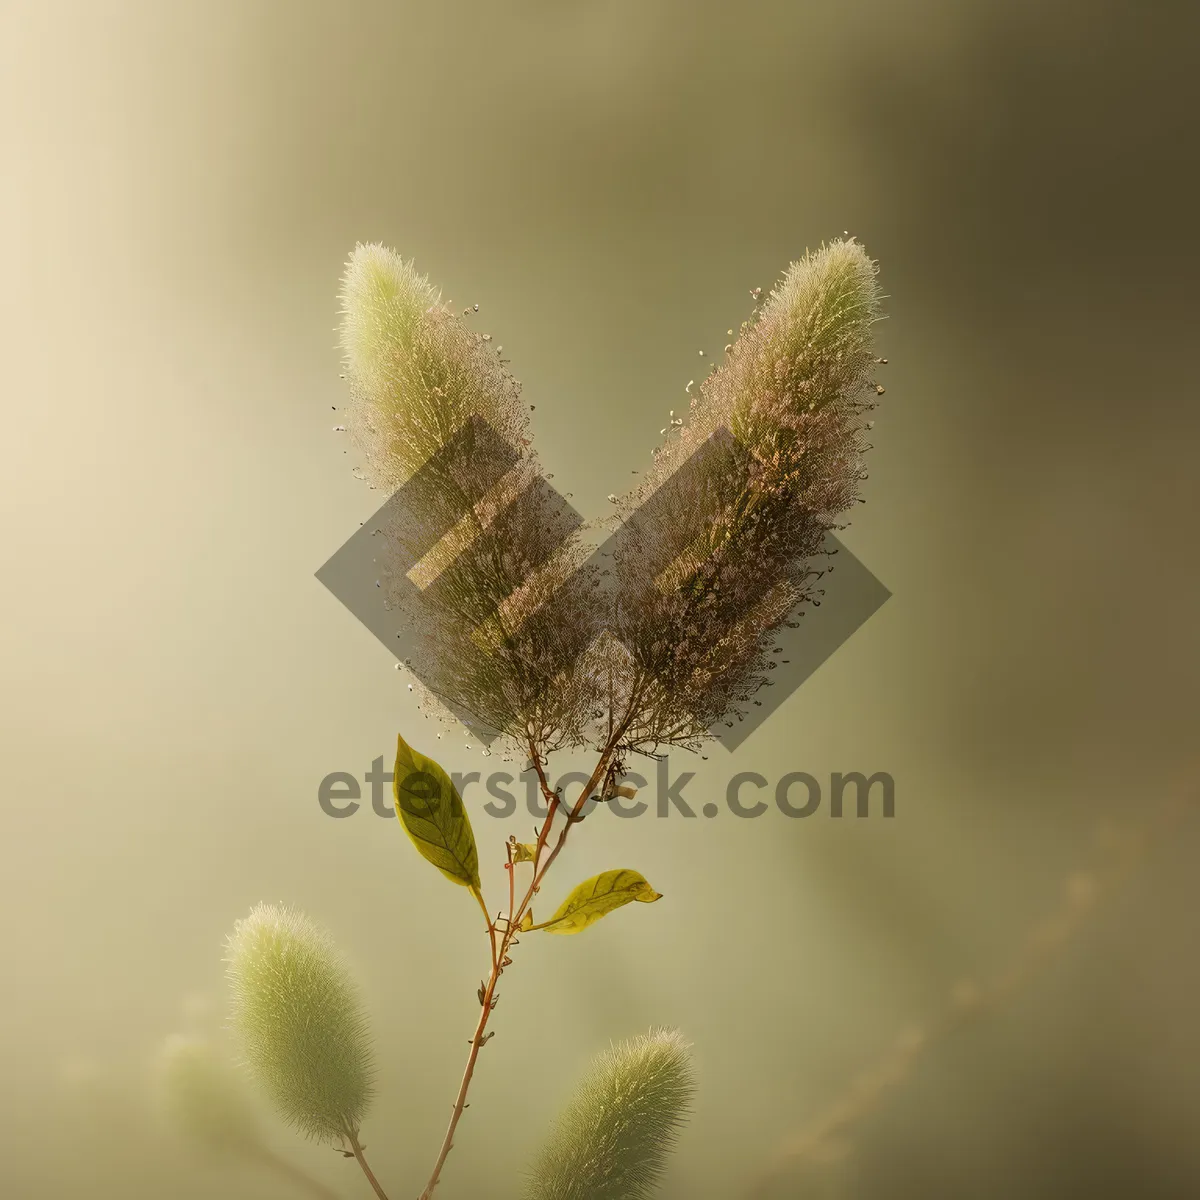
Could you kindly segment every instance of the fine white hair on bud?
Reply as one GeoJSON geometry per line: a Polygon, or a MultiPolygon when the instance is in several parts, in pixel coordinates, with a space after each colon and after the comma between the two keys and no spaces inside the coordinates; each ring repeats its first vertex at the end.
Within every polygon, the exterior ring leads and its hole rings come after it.
{"type": "Polygon", "coordinates": [[[598,575],[594,567],[575,575],[589,555],[578,532],[582,520],[548,482],[528,438],[528,409],[489,334],[477,332],[412,263],[382,245],[357,245],[346,264],[339,295],[341,310],[340,338],[350,396],[344,425],[366,460],[361,477],[394,497],[380,514],[373,547],[382,601],[411,639],[405,655],[447,716],[471,720],[526,750],[530,730],[540,730],[543,750],[578,742],[583,700],[575,665],[595,634],[601,614],[582,584],[563,595],[562,581],[598,575]]]}
{"type": "Polygon", "coordinates": [[[340,286],[340,341],[350,393],[347,426],[367,462],[367,476],[376,486],[391,491],[435,455],[472,416],[480,417],[513,448],[521,448],[527,418],[519,402],[520,386],[499,361],[488,336],[475,333],[412,263],[381,244],[358,244],[346,264],[340,286]]]}
{"type": "Polygon", "coordinates": [[[161,1048],[157,1065],[160,1091],[166,1114],[180,1134],[193,1143],[214,1154],[238,1157],[253,1157],[261,1152],[263,1145],[258,1119],[236,1071],[222,1059],[209,1041],[195,1037],[175,1035],[165,1041],[161,1048]]]}
{"type": "Polygon", "coordinates": [[[828,536],[860,497],[868,417],[883,390],[873,380],[872,328],[881,316],[876,265],[856,241],[837,239],[791,264],[776,287],[758,305],[714,371],[696,387],[687,425],[672,419],[673,435],[664,442],[641,486],[623,497],[618,508],[627,535],[615,562],[623,602],[613,630],[637,661],[631,678],[646,712],[629,738],[631,745],[696,744],[721,720],[731,724],[768,680],[776,633],[799,605],[814,599],[828,536]]]}
{"type": "Polygon", "coordinates": [[[281,906],[262,904],[237,923],[227,942],[226,965],[232,992],[231,1023],[247,1067],[264,1088],[283,1118],[311,1139],[336,1144],[358,1130],[372,1094],[373,1057],[366,1017],[355,985],[327,934],[301,913],[281,906]]]}
{"type": "Polygon", "coordinates": [[[413,264],[379,244],[359,244],[347,263],[341,289],[341,343],[347,365],[364,386],[380,394],[395,380],[398,356],[412,347],[423,314],[436,305],[441,297],[427,278],[418,274],[413,264]]]}
{"type": "Polygon", "coordinates": [[[527,438],[528,408],[496,352],[409,262],[382,245],[357,245],[346,266],[341,288],[341,339],[351,399],[345,424],[367,460],[362,477],[394,494],[375,531],[376,588],[411,642],[405,657],[446,712],[502,736],[523,754],[535,739],[541,752],[603,740],[605,713],[622,713],[625,750],[701,744],[720,721],[731,727],[769,680],[777,633],[807,601],[817,604],[830,534],[860,498],[868,416],[882,394],[870,338],[881,309],[876,266],[856,240],[835,240],[791,264],[768,296],[752,288],[753,312],[704,379],[688,381],[686,421],[672,410],[641,486],[624,496],[609,494],[620,535],[600,558],[590,555],[580,533],[581,519],[549,483],[527,438]],[[617,667],[594,652],[601,630],[621,649],[617,667]]]}
{"type": "Polygon", "coordinates": [[[645,1035],[619,1043],[597,1057],[554,1126],[527,1179],[525,1200],[647,1200],[656,1186],[689,1112],[695,1089],[694,1071],[687,1043],[676,1030],[654,1030],[645,1035]]]}

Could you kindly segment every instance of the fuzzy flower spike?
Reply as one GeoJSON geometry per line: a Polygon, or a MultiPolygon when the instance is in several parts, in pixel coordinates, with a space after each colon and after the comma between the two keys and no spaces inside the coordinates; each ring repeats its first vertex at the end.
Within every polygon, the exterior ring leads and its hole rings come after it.
{"type": "Polygon", "coordinates": [[[766,682],[773,633],[809,595],[814,565],[838,519],[858,501],[868,425],[865,417],[883,390],[873,381],[872,327],[881,314],[875,265],[857,242],[838,239],[795,263],[730,344],[718,368],[693,391],[688,422],[674,420],[643,485],[618,504],[625,534],[615,563],[620,583],[613,630],[637,662],[629,684],[645,711],[628,738],[633,745],[694,744],[717,722],[736,712],[766,682]]]}

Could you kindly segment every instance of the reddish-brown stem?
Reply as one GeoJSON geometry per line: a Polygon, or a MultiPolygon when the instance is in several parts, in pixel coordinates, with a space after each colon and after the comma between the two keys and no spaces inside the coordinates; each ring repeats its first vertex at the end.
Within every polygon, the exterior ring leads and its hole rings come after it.
{"type": "MultiPolygon", "coordinates": [[[[480,1051],[486,1040],[486,1029],[492,1010],[496,987],[510,949],[515,943],[519,925],[549,867],[561,850],[569,830],[602,777],[615,746],[614,737],[603,751],[592,775],[572,810],[555,846],[543,865],[540,860],[547,844],[554,819],[561,805],[559,797],[550,789],[535,748],[531,745],[531,757],[548,805],[547,816],[538,834],[534,855],[533,876],[523,898],[514,910],[510,899],[509,918],[497,949],[494,942],[495,926],[488,921],[493,940],[493,966],[483,992],[480,1017],[470,1044],[470,1051],[453,1107],[452,1115],[434,1167],[419,1200],[431,1200],[453,1143],[458,1124],[467,1105],[466,1100],[480,1051]]],[[[510,865],[510,894],[515,896],[510,865]]]]}
{"type": "Polygon", "coordinates": [[[515,874],[512,853],[512,842],[506,844],[506,851],[507,859],[506,868],[508,879],[509,903],[507,913],[507,922],[511,927],[513,911],[515,906],[515,874]]]}

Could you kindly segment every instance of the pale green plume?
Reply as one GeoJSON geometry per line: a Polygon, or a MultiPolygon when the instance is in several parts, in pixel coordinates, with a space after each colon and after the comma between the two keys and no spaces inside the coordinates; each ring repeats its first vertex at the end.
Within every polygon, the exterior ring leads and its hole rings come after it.
{"type": "Polygon", "coordinates": [[[837,239],[791,264],[749,328],[735,341],[722,379],[720,370],[702,391],[719,405],[726,404],[733,431],[746,446],[763,451],[780,425],[796,429],[806,414],[852,403],[871,391],[875,359],[872,344],[872,326],[879,320],[881,299],[876,265],[857,241],[837,239]]]}
{"type": "Polygon", "coordinates": [[[526,1200],[644,1200],[652,1194],[687,1115],[696,1088],[688,1045],[677,1031],[663,1030],[629,1040],[598,1056],[554,1127],[530,1174],[525,1193],[526,1200]]]}
{"type": "Polygon", "coordinates": [[[207,1150],[220,1154],[249,1157],[259,1154],[263,1145],[258,1120],[236,1072],[220,1058],[210,1043],[197,1038],[173,1036],[163,1044],[158,1064],[161,1093],[168,1115],[180,1133],[207,1150]]]}
{"type": "Polygon", "coordinates": [[[504,367],[490,336],[471,330],[463,316],[443,302],[440,293],[410,262],[382,244],[357,245],[346,265],[340,286],[340,342],[351,395],[345,424],[366,459],[366,470],[373,483],[389,492],[437,452],[471,416],[479,416],[516,451],[523,447],[526,419],[519,403],[520,385],[504,367]]]}
{"type": "Polygon", "coordinates": [[[578,518],[565,498],[549,485],[534,453],[519,385],[489,334],[479,331],[476,305],[451,307],[413,264],[385,246],[358,244],[349,258],[340,285],[340,339],[349,394],[340,426],[352,437],[367,481],[387,495],[410,483],[396,503],[377,512],[372,545],[380,602],[394,613],[395,627],[420,633],[404,640],[404,659],[434,710],[508,736],[520,754],[528,753],[529,729],[541,730],[546,746],[585,741],[579,729],[595,706],[589,687],[579,681],[579,656],[600,629],[601,611],[575,571],[592,555],[578,531],[578,518]]]}
{"type": "Polygon", "coordinates": [[[248,1067],[265,1088],[282,1116],[309,1137],[336,1144],[358,1130],[372,1091],[373,1059],[367,1023],[356,988],[327,935],[300,912],[266,904],[257,906],[246,919],[239,921],[227,942],[227,972],[233,991],[232,1025],[248,1067]]]}
{"type": "Polygon", "coordinates": [[[374,394],[383,395],[396,379],[399,357],[412,349],[423,314],[440,302],[440,295],[426,277],[418,274],[413,264],[380,244],[359,244],[347,262],[340,294],[342,321],[340,333],[342,350],[357,379],[374,394]]]}

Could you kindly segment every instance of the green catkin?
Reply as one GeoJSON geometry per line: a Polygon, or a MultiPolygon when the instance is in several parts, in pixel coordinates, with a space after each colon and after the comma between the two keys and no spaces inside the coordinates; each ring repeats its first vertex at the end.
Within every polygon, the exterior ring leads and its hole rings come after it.
{"type": "Polygon", "coordinates": [[[347,262],[339,297],[342,317],[340,340],[346,363],[365,388],[381,399],[398,381],[398,358],[411,349],[423,315],[440,301],[439,291],[410,263],[380,244],[359,244],[347,262]]]}
{"type": "Polygon", "coordinates": [[[227,974],[233,991],[232,1026],[248,1068],[265,1089],[282,1117],[306,1136],[335,1145],[358,1130],[372,1093],[373,1057],[367,1023],[356,987],[326,934],[301,913],[283,907],[262,904],[237,924],[227,943],[227,974]]]}
{"type": "Polygon", "coordinates": [[[410,636],[395,645],[437,713],[466,717],[477,729],[507,736],[515,752],[528,753],[528,730],[543,730],[545,747],[580,743],[580,727],[594,706],[577,669],[578,657],[598,632],[601,614],[577,570],[590,556],[570,505],[550,484],[534,453],[519,381],[511,375],[488,334],[475,330],[475,307],[453,309],[410,261],[384,246],[358,244],[347,261],[340,287],[340,339],[348,394],[338,429],[349,434],[370,486],[390,495],[411,481],[400,502],[379,510],[373,545],[380,599],[410,636]]]}
{"type": "Polygon", "coordinates": [[[350,395],[345,414],[346,428],[365,459],[366,478],[389,493],[447,443],[470,417],[480,417],[514,449],[526,444],[527,419],[519,401],[520,385],[505,368],[488,336],[478,333],[442,300],[440,291],[407,260],[380,244],[358,244],[346,264],[339,293],[340,313],[339,338],[350,395]]]}
{"type": "Polygon", "coordinates": [[[689,1112],[695,1089],[694,1073],[687,1043],[677,1031],[661,1030],[626,1041],[598,1056],[556,1123],[527,1180],[525,1200],[644,1200],[652,1194],[689,1112]]]}
{"type": "Polygon", "coordinates": [[[191,1142],[214,1154],[236,1157],[252,1157],[261,1152],[263,1145],[259,1122],[236,1072],[221,1059],[209,1043],[197,1038],[174,1035],[163,1044],[158,1065],[162,1098],[168,1116],[179,1132],[191,1142]]]}

